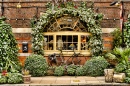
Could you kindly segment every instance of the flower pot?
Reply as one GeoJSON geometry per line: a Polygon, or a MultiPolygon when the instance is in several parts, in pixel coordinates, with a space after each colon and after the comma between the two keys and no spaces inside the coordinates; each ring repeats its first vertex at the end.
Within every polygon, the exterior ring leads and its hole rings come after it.
{"type": "Polygon", "coordinates": [[[113,82],[114,69],[104,69],[105,81],[106,82],[113,82]]]}
{"type": "Polygon", "coordinates": [[[30,83],[31,83],[31,75],[23,75],[23,80],[25,84],[30,83]]]}

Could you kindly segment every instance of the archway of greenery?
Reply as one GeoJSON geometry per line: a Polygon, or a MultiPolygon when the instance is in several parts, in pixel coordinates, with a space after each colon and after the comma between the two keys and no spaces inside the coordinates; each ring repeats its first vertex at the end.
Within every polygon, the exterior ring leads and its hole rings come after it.
{"type": "Polygon", "coordinates": [[[55,18],[59,18],[63,16],[65,14],[69,14],[71,16],[76,16],[80,18],[80,22],[81,20],[85,25],[88,32],[92,34],[92,35],[89,41],[89,44],[88,44],[91,50],[91,54],[94,56],[101,54],[103,49],[102,39],[101,37],[102,31],[100,26],[100,22],[102,19],[103,15],[101,14],[96,13],[92,10],[94,9],[89,7],[88,8],[87,3],[83,2],[81,2],[81,4],[77,6],[72,2],[67,2],[64,4],[60,4],[56,6],[52,7],[54,6],[50,3],[47,4],[48,7],[46,12],[41,15],[39,21],[37,22],[35,27],[33,28],[32,29],[32,42],[33,52],[39,54],[43,54],[41,55],[45,54],[42,52],[44,51],[43,48],[43,37],[44,37],[43,33],[46,28],[47,30],[47,26],[52,19],[55,18]]]}

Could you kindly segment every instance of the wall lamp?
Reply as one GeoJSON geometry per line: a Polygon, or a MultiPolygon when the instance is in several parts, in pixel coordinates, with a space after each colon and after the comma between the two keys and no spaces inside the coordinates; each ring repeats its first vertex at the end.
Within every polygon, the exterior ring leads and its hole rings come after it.
{"type": "Polygon", "coordinates": [[[114,6],[120,6],[121,4],[121,0],[117,0],[113,1],[111,4],[110,2],[110,6],[116,5],[114,6]]]}

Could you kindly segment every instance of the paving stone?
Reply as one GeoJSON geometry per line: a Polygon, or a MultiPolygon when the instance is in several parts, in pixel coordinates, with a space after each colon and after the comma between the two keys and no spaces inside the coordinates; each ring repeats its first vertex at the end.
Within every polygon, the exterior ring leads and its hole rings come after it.
{"type": "Polygon", "coordinates": [[[71,78],[69,77],[57,77],[57,80],[71,80],[71,78]]]}
{"type": "Polygon", "coordinates": [[[88,81],[98,81],[98,79],[94,77],[85,77],[85,80],[88,81]]]}
{"type": "Polygon", "coordinates": [[[31,80],[31,83],[29,84],[38,84],[42,81],[40,80],[31,80]]]}
{"type": "Polygon", "coordinates": [[[107,83],[104,81],[98,81],[101,83],[107,83]]]}
{"type": "Polygon", "coordinates": [[[42,84],[53,84],[57,81],[55,80],[43,80],[39,83],[42,84]]]}
{"type": "Polygon", "coordinates": [[[71,83],[70,80],[56,80],[56,84],[70,84],[71,83]]]}
{"type": "Polygon", "coordinates": [[[55,76],[47,76],[43,77],[31,77],[31,83],[29,84],[0,84],[0,86],[79,86],[77,85],[84,86],[130,86],[130,84],[124,83],[116,83],[112,82],[114,83],[109,83],[105,82],[105,78],[103,77],[96,77],[82,76],[84,77],[80,76],[63,76],[59,77],[55,76]]]}
{"type": "Polygon", "coordinates": [[[29,84],[0,84],[0,86],[29,86],[29,84]]]}
{"type": "Polygon", "coordinates": [[[100,84],[100,82],[98,81],[86,81],[86,83],[95,83],[100,84]]]}
{"type": "Polygon", "coordinates": [[[82,83],[86,83],[86,81],[84,80],[77,79],[73,79],[72,81],[71,79],[71,84],[77,84],[82,83]]]}
{"type": "Polygon", "coordinates": [[[103,76],[101,77],[94,77],[99,80],[105,81],[105,77],[103,76]]]}

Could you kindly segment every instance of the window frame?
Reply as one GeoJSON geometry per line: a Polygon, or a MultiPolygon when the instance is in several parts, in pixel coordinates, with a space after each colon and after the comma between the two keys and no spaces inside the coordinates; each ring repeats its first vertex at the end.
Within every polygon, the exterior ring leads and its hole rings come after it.
{"type": "MultiPolygon", "coordinates": [[[[90,56],[90,50],[81,50],[81,37],[82,35],[91,36],[91,33],[86,32],[82,32],[68,31],[61,31],[57,32],[44,32],[43,35],[45,36],[49,36],[49,35],[53,36],[53,50],[44,50],[44,55],[47,56],[50,54],[56,53],[60,53],[59,49],[58,51],[56,47],[57,40],[57,36],[59,36],[60,34],[60,36],[64,35],[68,36],[66,35],[78,36],[78,43],[77,41],[78,45],[77,50],[75,50],[76,53],[80,53],[86,55],[86,56],[90,56]]],[[[73,51],[71,50],[63,50],[63,54],[66,56],[69,56],[73,54],[73,51]]]]}

